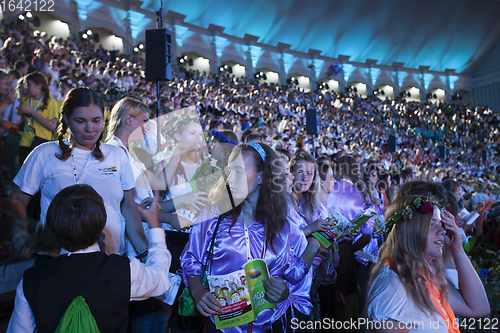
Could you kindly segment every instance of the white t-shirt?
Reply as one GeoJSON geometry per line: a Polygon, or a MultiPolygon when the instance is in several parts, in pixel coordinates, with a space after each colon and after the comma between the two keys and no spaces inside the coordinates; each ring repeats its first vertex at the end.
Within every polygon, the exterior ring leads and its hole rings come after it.
{"type": "MultiPolygon", "coordinates": [[[[140,204],[144,199],[148,198],[153,199],[154,195],[145,171],[146,169],[143,163],[137,160],[130,152],[123,143],[118,137],[114,136],[113,139],[109,140],[107,143],[121,148],[127,155],[129,160],[136,186],[135,187],[135,195],[134,199],[136,203],[140,204]]],[[[127,255],[132,255],[136,257],[137,253],[134,248],[132,243],[127,238],[126,243],[126,251],[127,255]]],[[[150,230],[149,224],[146,222],[142,222],[143,228],[147,236],[147,231],[150,230]]]]}
{"type": "MultiPolygon", "coordinates": [[[[416,306],[407,293],[397,274],[388,266],[382,266],[369,289],[366,301],[366,317],[373,322],[377,322],[390,319],[401,322],[415,325],[408,331],[412,332],[447,333],[448,331],[446,323],[442,317],[437,313],[432,314],[432,317],[424,313],[416,306]]],[[[366,333],[374,331],[368,328],[366,333]]]]}
{"type": "Polygon", "coordinates": [[[136,159],[129,151],[118,137],[114,136],[114,138],[108,141],[108,144],[120,147],[127,155],[128,159],[130,163],[133,176],[136,185],[135,188],[136,189],[135,200],[136,203],[140,204],[144,199],[149,198],[153,199],[154,195],[148,179],[145,173],[146,168],[143,163],[136,159]]]}
{"type": "Polygon", "coordinates": [[[76,184],[73,169],[74,165],[79,184],[91,185],[103,199],[107,215],[107,221],[99,242],[102,251],[108,254],[125,254],[125,219],[121,213],[120,204],[124,195],[124,191],[134,188],[135,184],[129,161],[126,154],[121,148],[101,143],[100,147],[105,159],[101,161],[95,159],[89,151],[73,148],[72,152],[73,158],[69,157],[66,161],[59,160],[55,155],[60,152],[57,142],[49,142],[36,147],[30,154],[14,179],[14,183],[25,193],[32,195],[41,189],[41,214],[39,224],[44,225],[47,211],[53,197],[64,188],[76,184]]]}

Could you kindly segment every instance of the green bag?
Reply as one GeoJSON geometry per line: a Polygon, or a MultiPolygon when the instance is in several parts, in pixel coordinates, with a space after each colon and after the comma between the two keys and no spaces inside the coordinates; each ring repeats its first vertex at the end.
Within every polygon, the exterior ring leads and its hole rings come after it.
{"type": "MultiPolygon", "coordinates": [[[[55,333],[79,333],[83,332],[96,333],[100,332],[94,317],[84,297],[73,292],[62,278],[44,262],[43,265],[53,274],[59,279],[62,284],[74,297],[72,301],[68,306],[59,323],[55,333]]],[[[105,261],[104,259],[96,271],[95,271],[90,280],[91,281],[105,261]]],[[[91,294],[95,293],[106,286],[106,284],[100,288],[92,292],[91,294]]],[[[87,298],[90,295],[86,295],[87,298]]]]}
{"type": "MultiPolygon", "coordinates": [[[[187,285],[178,298],[178,311],[181,316],[201,316],[200,312],[196,308],[194,299],[191,294],[188,286],[187,285]]],[[[202,283],[203,287],[206,288],[208,287],[207,274],[207,266],[210,262],[210,271],[212,266],[212,258],[215,239],[220,223],[225,215],[220,215],[212,237],[206,264],[203,266],[202,283]]]]}
{"type": "Polygon", "coordinates": [[[96,322],[85,300],[82,296],[76,296],[73,300],[69,305],[61,319],[55,332],[56,333],[78,333],[82,332],[91,333],[98,333],[100,332],[96,322]]]}
{"type": "MultiPolygon", "coordinates": [[[[187,285],[178,298],[178,308],[180,316],[201,316],[200,312],[196,308],[195,302],[187,285]]],[[[202,283],[203,287],[207,288],[207,274],[205,268],[203,271],[203,276],[202,283]]]]}

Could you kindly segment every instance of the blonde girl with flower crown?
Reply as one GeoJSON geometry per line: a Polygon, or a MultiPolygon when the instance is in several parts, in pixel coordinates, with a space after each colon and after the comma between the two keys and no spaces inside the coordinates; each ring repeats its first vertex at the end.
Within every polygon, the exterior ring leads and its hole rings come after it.
{"type": "Polygon", "coordinates": [[[473,317],[481,317],[487,315],[490,311],[487,297],[483,286],[463,248],[459,229],[448,211],[440,206],[437,199],[418,196],[406,196],[398,199],[389,206],[386,213],[386,225],[387,239],[380,249],[379,260],[372,270],[365,313],[369,322],[366,332],[459,332],[459,324],[456,320],[456,316],[473,317]],[[460,281],[464,281],[458,290],[446,281],[446,274],[443,266],[442,255],[444,245],[448,247],[456,266],[460,281]],[[451,240],[450,245],[445,245],[445,233],[451,240]]]}

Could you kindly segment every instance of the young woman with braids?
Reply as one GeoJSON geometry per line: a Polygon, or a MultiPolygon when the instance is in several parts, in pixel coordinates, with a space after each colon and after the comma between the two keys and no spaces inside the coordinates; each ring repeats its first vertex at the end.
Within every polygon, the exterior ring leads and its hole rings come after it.
{"type": "Polygon", "coordinates": [[[99,243],[102,251],[108,254],[125,254],[125,232],[138,253],[147,247],[147,241],[143,231],[140,217],[134,203],[134,179],[127,156],[121,148],[101,143],[104,114],[103,102],[97,93],[87,88],[76,88],[69,92],[63,104],[58,131],[58,142],[45,143],[37,147],[27,159],[14,180],[14,187],[9,198],[10,211],[19,216],[14,229],[14,240],[19,247],[28,235],[28,227],[26,221],[26,208],[30,197],[39,190],[41,191],[41,212],[39,226],[45,226],[45,216],[51,200],[61,189],[74,184],[89,184],[103,197],[107,213],[107,221],[99,243]]]}
{"type": "MultiPolygon", "coordinates": [[[[229,158],[227,181],[232,199],[228,195],[225,178],[221,180],[210,195],[211,204],[217,207],[217,211],[224,214],[215,237],[215,244],[212,254],[212,264],[207,270],[215,275],[225,275],[240,269],[247,261],[260,258],[266,262],[270,275],[270,281],[263,281],[267,291],[266,298],[278,304],[278,309],[267,309],[260,312],[255,320],[250,324],[222,330],[226,332],[265,332],[273,325],[273,332],[283,332],[291,330],[284,321],[286,312],[290,321],[290,302],[284,303],[289,293],[289,288],[284,279],[293,284],[301,282],[309,271],[309,267],[319,247],[315,244],[308,244],[302,232],[287,221],[287,201],[285,193],[285,180],[284,169],[276,153],[267,145],[253,142],[236,146],[229,158]]],[[[192,227],[189,240],[181,257],[182,268],[196,305],[201,314],[207,317],[221,313],[220,302],[201,284],[202,266],[206,263],[210,242],[219,218],[214,218],[192,227]]],[[[212,322],[206,321],[208,333],[217,331],[212,322]]]]}
{"type": "Polygon", "coordinates": [[[459,332],[459,324],[454,315],[468,317],[481,317],[487,315],[490,311],[487,297],[483,286],[463,248],[459,230],[453,219],[442,217],[452,215],[442,208],[438,200],[431,197],[410,195],[395,199],[386,212],[386,226],[387,240],[381,247],[378,261],[371,273],[370,286],[367,299],[366,316],[370,322],[366,332],[414,332],[418,331],[447,332],[459,332]],[[443,250],[445,246],[449,249],[457,268],[460,281],[464,281],[458,290],[446,282],[442,259],[443,250]],[[451,239],[450,243],[445,245],[445,234],[451,239]]]}

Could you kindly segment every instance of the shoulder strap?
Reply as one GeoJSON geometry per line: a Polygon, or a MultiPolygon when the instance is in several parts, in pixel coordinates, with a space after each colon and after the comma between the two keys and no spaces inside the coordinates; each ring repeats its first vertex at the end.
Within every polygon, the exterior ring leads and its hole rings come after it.
{"type": "MultiPolygon", "coordinates": [[[[208,264],[210,264],[210,273],[211,275],[212,264],[213,254],[213,250],[215,242],[215,239],[221,222],[226,216],[227,218],[226,214],[223,214],[219,216],[216,226],[213,233],[210,245],[206,263],[204,267],[204,271],[205,271],[208,264]]],[[[229,184],[226,183],[226,187],[230,200],[233,210],[235,206],[231,191],[230,192],[229,184]]]]}
{"type": "Polygon", "coordinates": [[[224,214],[219,216],[214,232],[212,236],[206,263],[204,267],[205,271],[209,263],[210,265],[210,275],[212,270],[213,249],[214,248],[216,235],[217,234],[221,221],[226,217],[224,214]]]}

